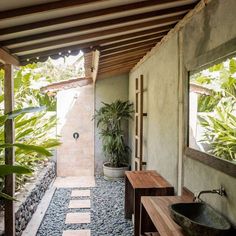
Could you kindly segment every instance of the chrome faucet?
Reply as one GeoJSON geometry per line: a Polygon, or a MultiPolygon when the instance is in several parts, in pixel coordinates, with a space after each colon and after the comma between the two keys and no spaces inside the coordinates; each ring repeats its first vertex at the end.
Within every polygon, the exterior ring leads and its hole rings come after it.
{"type": "Polygon", "coordinates": [[[194,202],[200,202],[202,201],[200,197],[202,194],[210,193],[217,194],[221,196],[226,196],[226,192],[224,188],[222,187],[219,188],[221,189],[206,190],[200,191],[193,199],[194,202]]]}

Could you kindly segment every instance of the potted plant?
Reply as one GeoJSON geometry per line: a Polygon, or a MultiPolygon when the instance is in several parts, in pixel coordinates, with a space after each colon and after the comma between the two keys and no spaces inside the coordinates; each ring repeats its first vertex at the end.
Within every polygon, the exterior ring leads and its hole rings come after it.
{"type": "Polygon", "coordinates": [[[124,176],[124,172],[129,169],[129,162],[128,158],[130,153],[130,148],[126,144],[124,138],[124,122],[132,118],[133,109],[133,105],[127,101],[123,101],[117,100],[109,104],[104,102],[103,105],[100,109],[95,112],[95,117],[97,124],[98,129],[99,127],[103,146],[103,151],[108,161],[103,164],[104,179],[115,179],[120,178],[124,176]]]}

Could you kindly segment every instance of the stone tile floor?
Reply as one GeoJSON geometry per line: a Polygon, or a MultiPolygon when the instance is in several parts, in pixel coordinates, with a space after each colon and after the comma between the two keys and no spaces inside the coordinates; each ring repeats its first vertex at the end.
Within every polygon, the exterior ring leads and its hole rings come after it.
{"type": "Polygon", "coordinates": [[[36,235],[39,236],[113,236],[133,236],[133,226],[131,221],[124,219],[124,181],[122,180],[110,182],[103,179],[103,177],[97,176],[94,183],[91,178],[86,187],[86,180],[84,180],[79,183],[74,179],[61,179],[57,180],[56,183],[57,188],[54,194],[41,224],[36,235]],[[72,187],[74,182],[76,187],[72,187]]]}

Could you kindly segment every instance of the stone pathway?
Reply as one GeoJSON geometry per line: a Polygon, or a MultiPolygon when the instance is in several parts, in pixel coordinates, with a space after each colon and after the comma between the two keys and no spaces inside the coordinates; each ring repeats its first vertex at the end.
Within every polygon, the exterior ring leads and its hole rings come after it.
{"type": "Polygon", "coordinates": [[[82,188],[76,182],[76,188],[72,188],[72,185],[67,183],[62,184],[62,179],[56,182],[60,182],[60,188],[57,188],[51,201],[47,211],[37,233],[37,236],[106,236],[129,236],[133,235],[133,227],[131,221],[124,219],[124,181],[121,180],[112,182],[104,180],[103,177],[96,177],[96,184],[93,188],[91,185],[86,187],[84,183],[82,188]]]}

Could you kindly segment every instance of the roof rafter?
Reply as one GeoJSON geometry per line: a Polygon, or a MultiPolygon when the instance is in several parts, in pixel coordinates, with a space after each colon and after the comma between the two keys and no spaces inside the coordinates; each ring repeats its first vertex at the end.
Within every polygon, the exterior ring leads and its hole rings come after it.
{"type": "Polygon", "coordinates": [[[140,48],[149,46],[153,45],[153,46],[159,42],[161,40],[155,39],[150,39],[152,40],[148,40],[140,43],[128,45],[125,45],[125,46],[112,49],[110,49],[105,51],[101,50],[101,54],[103,55],[107,55],[112,54],[118,52],[124,51],[125,52],[130,49],[134,49],[134,48],[138,49],[140,48]]]}
{"type": "MultiPolygon", "coordinates": [[[[149,47],[149,48],[139,50],[139,49],[134,50],[130,50],[130,51],[125,53],[125,54],[127,57],[132,56],[136,56],[142,54],[140,55],[144,55],[153,47],[149,47]]],[[[106,55],[102,57],[101,55],[100,60],[104,59],[108,59],[111,58],[112,60],[113,56],[115,58],[120,58],[124,57],[124,53],[122,52],[120,53],[116,53],[111,56],[112,55],[106,55]]]]}
{"type": "Polygon", "coordinates": [[[15,26],[10,27],[1,29],[0,35],[1,34],[2,35],[15,33],[30,30],[32,30],[36,28],[41,28],[54,25],[71,22],[72,21],[79,21],[90,18],[102,16],[109,14],[113,14],[125,11],[135,10],[152,6],[160,5],[173,2],[173,0],[163,0],[155,1],[157,0],[154,0],[150,1],[145,1],[127,4],[125,5],[117,6],[103,9],[95,10],[94,11],[81,13],[68,16],[60,17],[52,19],[45,20],[32,23],[15,26]]]}
{"type": "Polygon", "coordinates": [[[102,70],[99,70],[100,73],[105,73],[110,72],[116,70],[130,69],[133,68],[136,63],[133,63],[125,65],[120,65],[115,67],[111,67],[105,70],[106,69],[102,70]]]}
{"type": "Polygon", "coordinates": [[[134,58],[136,59],[128,60],[124,60],[117,62],[112,62],[112,61],[108,63],[102,64],[100,62],[99,69],[101,69],[106,68],[110,66],[113,66],[118,65],[124,63],[128,63],[126,64],[131,63],[136,63],[141,59],[139,58],[134,58]]]}
{"type": "Polygon", "coordinates": [[[134,47],[127,49],[123,50],[119,50],[115,49],[110,51],[110,52],[101,53],[102,57],[100,58],[106,57],[104,56],[109,56],[113,57],[111,56],[122,53],[126,53],[133,52],[145,49],[148,49],[155,46],[157,44],[155,43],[150,43],[152,44],[143,45],[138,47],[134,47]]]}
{"type": "Polygon", "coordinates": [[[13,18],[21,16],[29,15],[30,14],[39,13],[52,10],[60,9],[68,7],[78,6],[90,3],[101,1],[101,0],[62,0],[54,2],[53,2],[35,5],[26,7],[9,10],[0,12],[0,19],[4,19],[13,18]]]}
{"type": "Polygon", "coordinates": [[[151,40],[157,39],[161,38],[167,34],[164,32],[162,33],[157,33],[150,35],[145,36],[137,38],[135,38],[119,42],[115,43],[106,44],[106,45],[100,47],[100,50],[103,51],[109,50],[115,48],[122,47],[128,45],[132,46],[134,44],[144,42],[151,40]]]}
{"type": "MultiPolygon", "coordinates": [[[[112,57],[111,59],[107,60],[100,60],[99,66],[100,65],[101,65],[109,63],[118,63],[124,61],[131,61],[137,59],[141,59],[142,57],[142,53],[141,55],[133,56],[125,57],[127,56],[125,56],[121,58],[114,58],[112,57]]],[[[144,56],[144,53],[143,54],[144,56]]]]}
{"type": "Polygon", "coordinates": [[[129,71],[133,68],[123,68],[125,69],[121,69],[117,70],[117,69],[112,71],[100,73],[98,75],[98,79],[105,79],[105,78],[119,74],[122,74],[129,73],[129,71]]]}
{"type": "Polygon", "coordinates": [[[22,51],[28,51],[36,49],[41,49],[42,52],[45,46],[46,47],[58,45],[58,46],[62,44],[74,42],[82,40],[89,40],[93,38],[100,37],[109,36],[109,35],[121,33],[122,34],[126,34],[126,31],[135,31],[133,30],[141,31],[143,27],[144,28],[159,25],[159,26],[171,24],[175,23],[183,17],[183,13],[182,15],[179,15],[165,18],[161,19],[153,20],[145,22],[133,24],[131,25],[118,27],[106,30],[102,30],[95,32],[90,33],[77,36],[53,40],[47,42],[34,44],[15,48],[10,50],[13,53],[18,53],[22,51]]]}
{"type": "Polygon", "coordinates": [[[67,51],[71,51],[76,50],[77,51],[80,49],[86,48],[113,42],[119,41],[118,43],[126,42],[127,40],[124,39],[136,40],[138,41],[143,39],[143,37],[148,37],[149,35],[151,39],[153,34],[156,34],[156,32],[160,32],[157,34],[163,34],[163,37],[167,31],[171,29],[170,28],[174,26],[174,24],[171,25],[169,25],[160,27],[156,27],[151,29],[139,31],[138,32],[130,33],[118,36],[114,36],[109,38],[93,41],[86,43],[78,44],[61,48],[59,49],[46,50],[38,53],[32,53],[27,55],[21,56],[20,55],[20,59],[21,61],[25,61],[28,59],[35,58],[41,56],[48,56],[58,54],[58,51],[62,52],[62,54],[69,55],[67,51]],[[145,36],[142,35],[147,35],[145,36]]]}
{"type": "Polygon", "coordinates": [[[45,38],[57,36],[64,35],[77,32],[81,32],[94,29],[98,31],[100,27],[101,28],[109,26],[113,26],[119,24],[125,23],[129,23],[131,24],[138,20],[147,19],[155,17],[162,17],[166,15],[173,14],[182,15],[192,8],[192,5],[187,5],[179,7],[178,7],[159,10],[145,13],[128,16],[125,17],[108,20],[98,22],[89,24],[82,25],[65,29],[63,29],[32,35],[17,38],[6,40],[4,40],[0,42],[2,46],[6,46],[13,45],[18,43],[22,43],[36,40],[41,39],[45,39],[45,38]]]}

